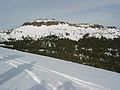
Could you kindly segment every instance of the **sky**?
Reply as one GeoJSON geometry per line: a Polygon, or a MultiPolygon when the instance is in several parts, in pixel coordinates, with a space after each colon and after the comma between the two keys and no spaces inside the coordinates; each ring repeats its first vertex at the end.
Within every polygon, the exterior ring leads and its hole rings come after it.
{"type": "Polygon", "coordinates": [[[21,25],[25,22],[34,20],[38,18],[42,18],[44,19],[46,18],[51,19],[53,18],[57,20],[61,20],[73,23],[92,23],[99,24],[107,26],[115,26],[118,28],[120,28],[120,0],[0,0],[0,30],[3,30],[15,28],[21,25]]]}

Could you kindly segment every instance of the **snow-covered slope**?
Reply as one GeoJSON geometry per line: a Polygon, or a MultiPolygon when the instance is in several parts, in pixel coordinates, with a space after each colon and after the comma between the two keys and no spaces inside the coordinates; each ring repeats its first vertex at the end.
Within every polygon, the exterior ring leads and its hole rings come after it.
{"type": "Polygon", "coordinates": [[[31,54],[14,50],[7,49],[3,48],[0,47],[0,90],[120,90],[120,74],[117,73],[104,70],[78,64],[61,60],[43,56],[31,54]]]}
{"type": "Polygon", "coordinates": [[[37,39],[43,37],[51,35],[55,35],[60,37],[61,38],[68,38],[72,40],[76,40],[76,41],[83,37],[85,34],[89,34],[89,37],[94,37],[101,38],[102,36],[106,38],[112,38],[110,39],[117,38],[119,35],[120,37],[120,30],[112,27],[105,27],[101,25],[91,24],[71,24],[66,22],[53,20],[34,20],[36,21],[28,22],[24,23],[23,25],[17,28],[10,31],[10,30],[8,31],[0,32],[0,39],[1,41],[8,40],[10,38],[15,39],[19,40],[18,39],[22,40],[23,38],[21,37],[32,37],[33,39],[37,39]]]}

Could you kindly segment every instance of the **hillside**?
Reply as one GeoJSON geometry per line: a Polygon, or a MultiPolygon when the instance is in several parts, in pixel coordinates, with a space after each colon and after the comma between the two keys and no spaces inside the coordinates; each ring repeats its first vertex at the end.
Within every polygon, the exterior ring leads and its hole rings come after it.
{"type": "Polygon", "coordinates": [[[5,31],[0,33],[0,38],[1,42],[0,46],[8,48],[16,49],[22,51],[36,54],[48,56],[65,60],[73,62],[91,66],[108,70],[113,71],[120,73],[120,30],[114,27],[106,27],[101,25],[95,24],[71,24],[67,22],[53,20],[55,19],[50,20],[44,19],[46,20],[41,19],[37,19],[37,20],[30,22],[25,22],[24,24],[17,28],[12,30],[5,31]]]}
{"type": "Polygon", "coordinates": [[[87,66],[66,61],[58,59],[47,57],[39,55],[32,54],[3,48],[0,47],[0,90],[119,90],[120,80],[120,74],[113,72],[108,71],[87,66]]]}

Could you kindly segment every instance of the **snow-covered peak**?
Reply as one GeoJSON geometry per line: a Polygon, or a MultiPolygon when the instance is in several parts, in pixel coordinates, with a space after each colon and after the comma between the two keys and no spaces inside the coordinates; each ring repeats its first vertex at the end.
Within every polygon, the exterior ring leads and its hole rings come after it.
{"type": "Polygon", "coordinates": [[[37,39],[43,37],[49,36],[51,35],[55,35],[59,37],[60,38],[69,38],[69,39],[78,41],[81,37],[82,39],[84,35],[88,34],[88,37],[94,37],[99,38],[104,37],[108,39],[111,39],[120,37],[120,30],[114,27],[106,27],[101,25],[95,24],[82,24],[84,23],[77,24],[73,24],[66,22],[62,21],[58,21],[54,19],[48,20],[50,19],[37,19],[31,22],[26,22],[21,26],[17,28],[10,31],[8,31],[0,32],[0,41],[5,41],[11,39],[22,40],[23,38],[21,37],[30,37],[36,40],[37,39]]]}

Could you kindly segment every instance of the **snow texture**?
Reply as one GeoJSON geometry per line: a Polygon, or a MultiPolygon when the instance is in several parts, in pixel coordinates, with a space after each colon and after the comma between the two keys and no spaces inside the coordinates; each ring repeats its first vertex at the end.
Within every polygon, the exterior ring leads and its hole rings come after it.
{"type": "Polygon", "coordinates": [[[58,59],[48,57],[44,56],[27,53],[14,50],[7,49],[0,47],[0,90],[119,90],[120,82],[120,74],[113,72],[101,69],[94,68],[89,66],[85,66],[83,65],[70,62],[58,59]]]}

